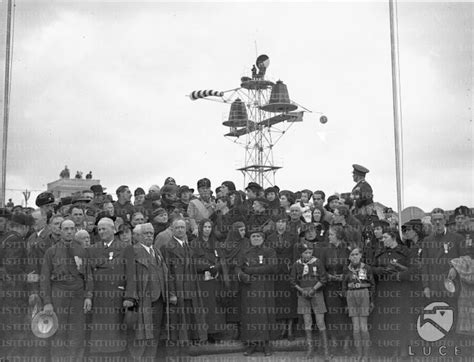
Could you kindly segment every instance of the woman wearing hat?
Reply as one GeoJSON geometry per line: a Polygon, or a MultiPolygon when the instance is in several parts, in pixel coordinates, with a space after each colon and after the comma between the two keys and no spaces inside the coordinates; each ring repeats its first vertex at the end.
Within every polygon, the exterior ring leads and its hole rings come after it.
{"type": "Polygon", "coordinates": [[[230,197],[226,196],[221,196],[216,199],[216,211],[212,214],[211,219],[214,223],[214,233],[216,237],[219,241],[224,242],[228,234],[231,229],[234,222],[241,221],[246,221],[243,215],[237,212],[236,208],[231,210],[230,197]]]}
{"type": "Polygon", "coordinates": [[[277,271],[277,260],[275,251],[264,246],[264,232],[256,230],[250,233],[250,248],[243,252],[239,259],[239,263],[236,269],[241,283],[242,298],[241,299],[241,324],[242,328],[241,335],[241,340],[246,343],[247,349],[244,355],[248,356],[254,353],[259,345],[263,347],[263,351],[266,357],[271,355],[269,342],[274,338],[273,333],[276,327],[275,318],[275,305],[273,276],[277,271]]]}
{"type": "Polygon", "coordinates": [[[250,231],[254,229],[259,229],[267,233],[271,232],[274,228],[274,222],[272,219],[268,210],[268,201],[264,198],[254,198],[252,205],[252,211],[248,219],[247,223],[246,223],[250,231]]]}
{"type": "Polygon", "coordinates": [[[208,340],[212,341],[216,339],[219,333],[224,332],[225,320],[225,309],[222,303],[222,296],[224,288],[222,275],[227,270],[223,251],[219,245],[218,241],[213,232],[213,225],[211,220],[207,219],[202,219],[198,226],[198,237],[191,242],[191,246],[193,257],[196,263],[196,268],[198,275],[198,281],[202,295],[203,303],[206,309],[206,322],[208,326],[208,340]]]}

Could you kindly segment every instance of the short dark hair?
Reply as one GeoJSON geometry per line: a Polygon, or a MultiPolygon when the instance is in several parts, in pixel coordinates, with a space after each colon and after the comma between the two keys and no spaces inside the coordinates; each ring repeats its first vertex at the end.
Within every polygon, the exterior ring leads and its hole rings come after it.
{"type": "Polygon", "coordinates": [[[326,196],[324,192],[320,190],[315,191],[313,192],[313,196],[317,194],[319,194],[323,197],[322,198],[324,202],[326,196]]]}
{"type": "Polygon", "coordinates": [[[123,192],[127,189],[129,188],[129,187],[125,185],[122,185],[118,187],[116,191],[116,195],[119,196],[119,194],[123,192]]]}

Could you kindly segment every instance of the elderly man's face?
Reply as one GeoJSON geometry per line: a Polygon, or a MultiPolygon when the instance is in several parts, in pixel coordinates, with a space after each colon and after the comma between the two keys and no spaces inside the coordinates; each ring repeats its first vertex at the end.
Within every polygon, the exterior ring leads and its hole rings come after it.
{"type": "Polygon", "coordinates": [[[100,223],[99,221],[98,229],[98,233],[101,240],[105,242],[109,242],[113,239],[114,235],[114,228],[112,225],[105,223],[100,223]]]}
{"type": "Polygon", "coordinates": [[[302,213],[300,208],[296,206],[297,207],[291,207],[290,210],[290,217],[292,220],[296,220],[299,219],[302,213]]]}
{"type": "Polygon", "coordinates": [[[154,234],[154,230],[152,226],[146,225],[148,226],[142,226],[142,228],[139,234],[140,234],[140,242],[147,246],[151,246],[152,245],[154,240],[153,238],[154,234]]]}
{"type": "Polygon", "coordinates": [[[179,221],[175,221],[173,225],[173,235],[178,238],[181,239],[185,237],[186,233],[186,224],[184,220],[177,220],[179,221]]]}
{"type": "Polygon", "coordinates": [[[76,239],[84,248],[88,248],[90,245],[90,237],[88,233],[81,233],[80,235],[76,236],[76,239]]]}
{"type": "Polygon", "coordinates": [[[109,216],[114,216],[114,208],[113,203],[109,202],[103,204],[103,210],[107,212],[109,216]]]}
{"type": "Polygon", "coordinates": [[[61,235],[64,241],[70,242],[73,240],[75,232],[75,226],[73,221],[69,220],[66,220],[62,222],[61,227],[61,235]]]}
{"type": "Polygon", "coordinates": [[[433,225],[434,229],[434,231],[436,234],[440,234],[444,233],[445,227],[446,222],[445,215],[441,213],[436,213],[431,215],[431,221],[433,225]]]}

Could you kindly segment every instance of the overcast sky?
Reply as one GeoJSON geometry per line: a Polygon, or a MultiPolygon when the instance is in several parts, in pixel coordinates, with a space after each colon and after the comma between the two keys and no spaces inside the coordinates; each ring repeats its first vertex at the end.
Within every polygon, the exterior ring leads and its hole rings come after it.
{"type": "MultiPolygon", "coordinates": [[[[152,183],[162,185],[167,176],[174,176],[178,183],[195,187],[198,178],[209,177],[215,187],[225,180],[234,180],[239,187],[243,187],[243,176],[235,169],[243,166],[245,150],[222,136],[229,130],[222,125],[229,111],[229,104],[201,100],[193,102],[185,96],[194,90],[205,89],[226,90],[239,87],[241,76],[249,75],[257,54],[266,54],[271,58],[266,77],[273,81],[282,79],[288,87],[290,98],[314,112],[305,114],[303,123],[294,124],[274,148],[275,163],[283,167],[276,175],[276,183],[283,189],[322,189],[329,195],[335,191],[346,192],[352,188],[351,165],[358,162],[371,170],[367,177],[373,187],[376,201],[396,208],[396,194],[388,2],[351,3],[335,2],[299,3],[203,3],[29,1],[17,1],[16,8],[7,177],[7,188],[44,190],[47,183],[57,179],[63,165],[68,165],[73,176],[77,170],[93,173],[111,192],[121,184],[147,189],[152,183]],[[322,126],[317,112],[323,112],[330,121],[322,126]]],[[[401,2],[398,7],[404,143],[405,207],[416,205],[427,211],[436,206],[451,209],[461,204],[473,206],[472,88],[473,74],[473,12],[471,3],[419,3],[401,2]]],[[[4,66],[5,0],[2,5],[1,70],[4,66]]],[[[23,196],[17,191],[9,191],[6,195],[19,204],[23,196]]]]}

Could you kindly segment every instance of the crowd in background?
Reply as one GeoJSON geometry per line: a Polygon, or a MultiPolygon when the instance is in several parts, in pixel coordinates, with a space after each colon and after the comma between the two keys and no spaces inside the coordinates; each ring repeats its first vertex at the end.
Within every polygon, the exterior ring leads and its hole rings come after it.
{"type": "Polygon", "coordinates": [[[435,208],[427,218],[409,220],[402,227],[402,238],[397,231],[397,219],[390,208],[377,208],[373,200],[373,191],[365,179],[368,169],[353,164],[353,179],[356,184],[351,192],[331,195],[307,189],[295,192],[250,182],[244,191],[237,190],[233,181],[225,181],[213,191],[208,178],[197,181],[197,191],[168,177],[163,186],[152,185],[146,193],[142,187],[132,191],[125,185],[119,186],[113,197],[99,184],[58,201],[51,192],[43,192],[36,199],[37,209],[10,205],[0,211],[1,355],[5,358],[36,356],[49,360],[79,360],[104,356],[137,360],[152,360],[171,352],[183,353],[189,344],[210,343],[227,339],[241,339],[246,345],[245,356],[260,350],[268,357],[272,354],[270,341],[304,336],[307,359],[312,357],[318,344],[320,354],[327,360],[341,351],[347,354],[354,352],[362,360],[374,355],[403,356],[421,352],[420,347],[425,343],[417,332],[417,318],[429,302],[446,303],[453,314],[454,325],[446,331],[446,338],[469,352],[474,334],[474,270],[471,219],[471,210],[464,205],[457,208],[450,219],[442,209],[435,208]],[[43,339],[33,336],[29,322],[37,311],[57,317],[59,328],[53,335],[43,339]],[[447,290],[446,281],[450,281],[453,289],[447,290]]]}

